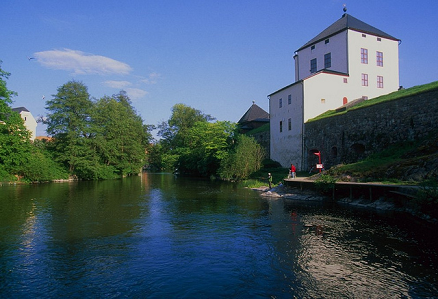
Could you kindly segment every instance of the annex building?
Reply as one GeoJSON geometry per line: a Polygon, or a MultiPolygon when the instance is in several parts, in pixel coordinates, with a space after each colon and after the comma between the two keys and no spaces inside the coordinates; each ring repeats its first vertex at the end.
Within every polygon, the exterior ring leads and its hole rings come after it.
{"type": "MultiPolygon", "coordinates": [[[[311,163],[304,159],[314,159],[313,149],[304,147],[306,135],[304,128],[305,122],[327,111],[341,107],[356,99],[367,99],[390,93],[399,89],[399,44],[400,40],[344,12],[342,17],[298,49],[294,54],[295,68],[295,82],[268,95],[269,101],[270,129],[270,158],[281,163],[285,168],[293,164],[300,170],[307,168],[311,163]]],[[[325,153],[320,153],[323,162],[325,153]]]]}

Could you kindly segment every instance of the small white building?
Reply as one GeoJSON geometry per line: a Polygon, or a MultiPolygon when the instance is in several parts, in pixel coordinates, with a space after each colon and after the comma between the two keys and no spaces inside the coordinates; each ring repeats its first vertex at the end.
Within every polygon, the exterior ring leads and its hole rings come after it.
{"type": "MultiPolygon", "coordinates": [[[[372,98],[398,90],[399,86],[399,57],[398,46],[400,40],[345,13],[342,17],[296,51],[294,56],[295,64],[295,82],[268,95],[269,101],[270,127],[270,151],[271,159],[280,162],[285,168],[294,163],[301,171],[306,164],[303,158],[307,152],[313,150],[303,148],[305,135],[304,128],[304,123],[308,120],[329,110],[337,108],[353,100],[360,98],[372,98]]],[[[320,154],[324,160],[324,153],[320,154]]]]}
{"type": "Polygon", "coordinates": [[[27,129],[27,130],[31,132],[31,136],[30,140],[34,141],[36,137],[36,133],[37,123],[35,119],[31,113],[24,107],[19,107],[17,108],[13,108],[12,110],[20,114],[21,118],[24,120],[24,124],[27,129]]]}

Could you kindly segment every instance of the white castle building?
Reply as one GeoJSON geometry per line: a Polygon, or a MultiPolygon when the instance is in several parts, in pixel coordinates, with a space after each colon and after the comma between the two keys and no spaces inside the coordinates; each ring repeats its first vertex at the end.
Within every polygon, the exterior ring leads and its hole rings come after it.
{"type": "Polygon", "coordinates": [[[20,115],[24,122],[24,124],[27,130],[31,132],[30,140],[34,141],[36,137],[36,133],[37,123],[35,119],[29,110],[24,107],[19,107],[17,108],[13,108],[12,110],[20,114],[20,115]]]}
{"type": "Polygon", "coordinates": [[[280,162],[284,167],[288,167],[292,162],[300,170],[304,170],[304,164],[303,158],[308,150],[303,147],[305,135],[304,123],[308,120],[329,110],[338,108],[353,100],[360,98],[372,98],[398,90],[399,86],[399,51],[398,47],[400,40],[345,13],[341,18],[297,50],[294,55],[295,65],[295,82],[276,91],[269,95],[270,131],[270,159],[280,162]]]}

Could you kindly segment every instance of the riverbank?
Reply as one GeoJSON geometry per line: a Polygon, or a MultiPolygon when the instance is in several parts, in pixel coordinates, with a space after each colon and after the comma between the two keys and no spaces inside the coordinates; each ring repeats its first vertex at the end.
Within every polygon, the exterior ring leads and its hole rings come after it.
{"type": "MultiPolygon", "coordinates": [[[[407,199],[405,194],[400,194],[394,193],[394,196],[376,196],[374,200],[363,194],[358,194],[354,197],[348,196],[344,196],[336,198],[336,202],[343,205],[359,208],[372,209],[382,211],[407,213],[415,217],[436,225],[438,224],[438,219],[432,217],[414,209],[407,199]]],[[[252,188],[252,190],[259,192],[262,197],[273,199],[286,199],[308,201],[316,201],[333,200],[333,196],[324,195],[316,190],[309,188],[292,187],[284,184],[280,184],[270,189],[266,185],[258,188],[252,188]]],[[[307,180],[300,180],[310,184],[313,181],[307,180]]]]}

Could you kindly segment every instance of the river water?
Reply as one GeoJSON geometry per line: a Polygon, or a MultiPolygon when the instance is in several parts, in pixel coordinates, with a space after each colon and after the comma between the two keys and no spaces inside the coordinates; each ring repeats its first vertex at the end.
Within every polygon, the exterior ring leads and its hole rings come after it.
{"type": "Polygon", "coordinates": [[[174,177],[168,174],[145,174],[141,176],[112,181],[56,183],[35,185],[0,186],[0,298],[291,298],[431,298],[438,296],[438,234],[436,228],[402,214],[388,213],[344,207],[328,202],[265,198],[255,191],[238,188],[235,184],[174,177]]]}

